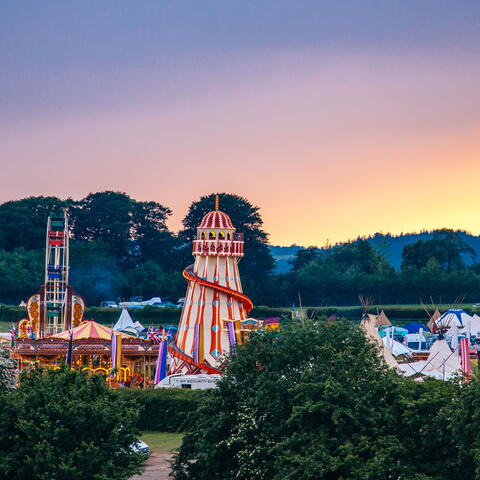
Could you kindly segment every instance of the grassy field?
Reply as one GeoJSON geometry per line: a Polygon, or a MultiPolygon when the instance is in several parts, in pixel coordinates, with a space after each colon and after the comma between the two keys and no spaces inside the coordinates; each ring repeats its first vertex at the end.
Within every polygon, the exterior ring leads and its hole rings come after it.
{"type": "Polygon", "coordinates": [[[150,448],[152,452],[157,453],[171,453],[175,450],[179,448],[182,440],[183,434],[175,433],[171,433],[148,431],[142,432],[140,437],[150,448]]]}

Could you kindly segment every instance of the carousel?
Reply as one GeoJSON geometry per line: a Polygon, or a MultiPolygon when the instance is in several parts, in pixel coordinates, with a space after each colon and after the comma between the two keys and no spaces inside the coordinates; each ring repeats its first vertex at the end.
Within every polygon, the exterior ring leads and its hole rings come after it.
{"type": "Polygon", "coordinates": [[[152,385],[157,361],[159,346],[150,341],[139,338],[111,329],[92,320],[86,320],[76,327],[50,336],[38,339],[26,338],[17,338],[13,349],[14,355],[18,360],[20,370],[28,369],[37,366],[52,368],[60,368],[61,364],[69,363],[72,368],[94,374],[106,375],[111,386],[147,386],[152,385]]]}
{"type": "Polygon", "coordinates": [[[82,298],[74,294],[68,278],[69,266],[69,250],[68,217],[64,212],[51,214],[47,223],[45,275],[45,283],[40,288],[39,293],[32,296],[27,303],[27,311],[28,317],[19,321],[13,348],[13,356],[17,359],[20,371],[37,366],[49,368],[59,368],[63,364],[68,364],[73,368],[93,374],[105,374],[112,386],[147,386],[153,383],[159,348],[155,341],[142,339],[107,327],[92,320],[84,320],[85,305],[82,298]]]}

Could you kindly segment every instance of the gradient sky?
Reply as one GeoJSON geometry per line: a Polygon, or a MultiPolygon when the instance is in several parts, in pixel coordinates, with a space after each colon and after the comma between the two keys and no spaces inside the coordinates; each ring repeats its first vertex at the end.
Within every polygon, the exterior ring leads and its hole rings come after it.
{"type": "Polygon", "coordinates": [[[155,200],[172,208],[171,228],[177,229],[191,201],[215,191],[238,193],[260,207],[272,244],[325,244],[381,231],[397,233],[448,226],[480,233],[480,11],[479,1],[407,0],[309,1],[255,0],[179,1],[153,0],[49,1],[0,0],[0,202],[32,195],[48,194],[78,199],[92,191],[110,189],[124,191],[139,200],[155,200]]]}

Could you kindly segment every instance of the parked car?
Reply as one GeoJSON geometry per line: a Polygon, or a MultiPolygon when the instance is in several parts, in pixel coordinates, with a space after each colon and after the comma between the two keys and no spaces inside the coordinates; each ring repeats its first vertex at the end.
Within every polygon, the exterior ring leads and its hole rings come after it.
{"type": "Polygon", "coordinates": [[[149,447],[146,443],[139,439],[138,440],[134,442],[130,445],[130,449],[134,451],[136,453],[138,453],[144,456],[148,457],[151,453],[149,447]]]}
{"type": "Polygon", "coordinates": [[[118,306],[116,302],[114,301],[103,301],[100,303],[100,307],[105,308],[118,308],[118,306]]]}

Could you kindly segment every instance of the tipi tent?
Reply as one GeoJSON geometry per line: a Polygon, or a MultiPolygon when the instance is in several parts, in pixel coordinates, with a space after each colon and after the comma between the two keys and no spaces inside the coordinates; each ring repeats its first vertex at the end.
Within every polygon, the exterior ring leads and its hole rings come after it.
{"type": "Polygon", "coordinates": [[[368,314],[363,316],[359,326],[364,330],[366,336],[376,344],[379,349],[379,352],[382,357],[387,365],[393,368],[398,368],[398,363],[390,352],[385,346],[383,342],[378,333],[377,329],[375,325],[377,317],[376,315],[368,314]]]}
{"type": "Polygon", "coordinates": [[[441,317],[441,313],[439,311],[437,307],[434,312],[431,316],[430,319],[427,324],[431,332],[435,332],[436,330],[436,321],[441,317]]]}
{"type": "Polygon", "coordinates": [[[458,357],[452,351],[444,339],[439,339],[434,343],[430,349],[428,359],[425,361],[421,361],[410,363],[400,364],[400,367],[406,376],[412,376],[418,374],[435,378],[441,380],[448,380],[458,373],[460,373],[461,367],[458,357]]]}
{"type": "Polygon", "coordinates": [[[113,328],[113,330],[129,333],[134,335],[138,335],[138,331],[127,309],[123,308],[120,316],[113,328]]]}
{"type": "Polygon", "coordinates": [[[426,365],[422,373],[425,375],[440,379],[447,380],[456,374],[460,372],[461,366],[457,356],[452,351],[444,339],[439,339],[432,345],[426,365]]]}
{"type": "Polygon", "coordinates": [[[392,324],[386,315],[383,309],[377,317],[376,316],[376,321],[375,325],[376,327],[383,326],[391,326],[392,324]]]}

